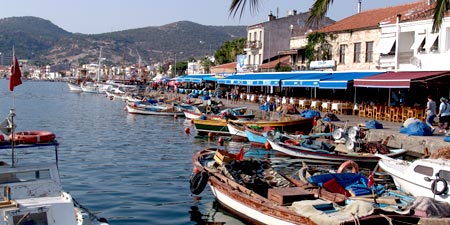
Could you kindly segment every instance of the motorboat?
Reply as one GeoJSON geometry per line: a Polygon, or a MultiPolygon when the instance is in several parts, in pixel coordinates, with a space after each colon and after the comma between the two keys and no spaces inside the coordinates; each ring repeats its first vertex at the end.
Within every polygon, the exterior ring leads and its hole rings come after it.
{"type": "Polygon", "coordinates": [[[379,167],[392,177],[397,187],[402,190],[415,196],[424,196],[433,198],[440,201],[444,201],[450,203],[449,189],[450,175],[450,162],[446,159],[418,159],[411,161],[400,159],[394,159],[385,155],[377,155],[380,159],[378,163],[379,167]]]}

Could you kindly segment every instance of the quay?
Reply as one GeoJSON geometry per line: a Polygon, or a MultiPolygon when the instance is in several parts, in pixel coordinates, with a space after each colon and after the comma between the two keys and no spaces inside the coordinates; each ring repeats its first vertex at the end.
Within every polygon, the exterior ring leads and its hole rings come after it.
{"type": "MultiPolygon", "coordinates": [[[[366,133],[367,141],[377,141],[384,140],[388,137],[390,137],[388,144],[389,147],[396,148],[402,148],[407,150],[409,155],[416,156],[421,156],[426,153],[430,154],[444,147],[450,147],[450,142],[444,142],[444,134],[435,132],[432,136],[411,136],[407,134],[400,133],[400,128],[403,123],[401,122],[395,122],[376,120],[383,125],[383,129],[371,129],[366,133]]],[[[247,113],[252,113],[256,115],[256,117],[269,113],[274,114],[278,114],[278,112],[268,112],[260,110],[260,105],[261,104],[247,101],[246,102],[242,101],[235,103],[230,100],[220,98],[215,101],[221,101],[227,107],[247,107],[247,113]]],[[[357,126],[365,123],[366,121],[373,120],[373,118],[361,117],[355,115],[335,114],[341,122],[332,122],[343,126],[347,122],[346,126],[357,126]]],[[[325,114],[321,111],[321,117],[325,114]]]]}

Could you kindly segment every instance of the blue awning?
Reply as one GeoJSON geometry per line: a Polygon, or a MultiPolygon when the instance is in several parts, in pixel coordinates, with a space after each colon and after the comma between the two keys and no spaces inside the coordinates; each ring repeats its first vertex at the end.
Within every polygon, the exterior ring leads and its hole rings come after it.
{"type": "Polygon", "coordinates": [[[324,79],[330,76],[330,72],[318,72],[314,73],[308,72],[304,72],[300,73],[297,73],[297,76],[282,80],[282,87],[319,87],[319,83],[321,79],[324,79]]]}
{"type": "Polygon", "coordinates": [[[247,86],[279,86],[282,80],[287,79],[298,76],[298,72],[288,72],[284,73],[259,73],[243,74],[239,74],[227,77],[222,79],[218,79],[217,82],[220,84],[238,85],[247,86]]]}
{"type": "Polygon", "coordinates": [[[354,79],[358,79],[364,77],[372,76],[378,74],[384,73],[384,71],[368,71],[366,72],[334,72],[330,74],[330,77],[323,79],[320,80],[319,84],[319,88],[322,89],[347,89],[350,82],[353,82],[354,79]]]}
{"type": "Polygon", "coordinates": [[[193,75],[188,75],[175,78],[177,82],[187,82],[200,83],[207,78],[214,76],[211,74],[191,74],[193,75]]]}

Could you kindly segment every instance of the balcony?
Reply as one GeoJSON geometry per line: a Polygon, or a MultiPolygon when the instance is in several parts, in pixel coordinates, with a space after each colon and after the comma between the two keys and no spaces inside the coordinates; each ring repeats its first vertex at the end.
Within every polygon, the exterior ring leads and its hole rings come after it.
{"type": "Polygon", "coordinates": [[[245,45],[244,50],[253,50],[262,48],[262,45],[261,41],[247,41],[245,45]]]}

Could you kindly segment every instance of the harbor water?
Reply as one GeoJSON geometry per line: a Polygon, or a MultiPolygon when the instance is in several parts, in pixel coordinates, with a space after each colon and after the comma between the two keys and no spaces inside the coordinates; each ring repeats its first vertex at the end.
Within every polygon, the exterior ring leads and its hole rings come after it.
{"type": "MultiPolygon", "coordinates": [[[[16,131],[43,130],[54,132],[59,143],[58,151],[60,175],[64,190],[68,192],[81,204],[100,217],[105,217],[112,225],[185,224],[197,224],[195,215],[202,214],[201,218],[228,224],[245,224],[220,210],[216,212],[217,205],[208,186],[200,196],[194,196],[190,193],[189,180],[192,170],[191,155],[203,148],[217,146],[217,142],[195,137],[195,130],[191,123],[183,118],[163,117],[128,114],[124,109],[125,103],[120,100],[109,100],[105,95],[70,92],[65,82],[42,82],[24,81],[22,85],[16,87],[13,92],[8,91],[8,80],[0,80],[0,104],[4,117],[8,116],[10,108],[15,108],[16,131]],[[185,127],[190,127],[191,134],[185,134],[185,127]]],[[[19,164],[24,154],[37,154],[36,160],[41,160],[44,150],[16,150],[19,164]]],[[[238,150],[242,143],[230,143],[228,147],[238,150]]],[[[12,151],[4,150],[1,155],[6,156],[12,151]]]]}

